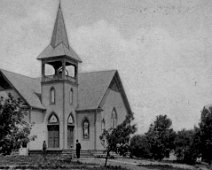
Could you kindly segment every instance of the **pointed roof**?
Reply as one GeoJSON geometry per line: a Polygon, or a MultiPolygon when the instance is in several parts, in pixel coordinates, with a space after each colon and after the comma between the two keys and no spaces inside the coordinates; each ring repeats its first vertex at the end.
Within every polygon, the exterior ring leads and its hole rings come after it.
{"type": "Polygon", "coordinates": [[[60,44],[61,42],[64,46],[65,44],[65,47],[69,49],[69,43],[66,30],[65,24],[62,11],[60,2],[59,5],[56,19],[52,35],[51,41],[50,43],[53,48],[54,48],[60,44]]]}
{"type": "Polygon", "coordinates": [[[69,44],[66,28],[60,2],[59,4],[58,10],[57,14],[53,31],[51,41],[49,47],[48,45],[43,51],[38,57],[39,60],[49,58],[61,56],[67,56],[74,60],[78,62],[82,62],[78,55],[76,53],[71,47],[69,44]]]}

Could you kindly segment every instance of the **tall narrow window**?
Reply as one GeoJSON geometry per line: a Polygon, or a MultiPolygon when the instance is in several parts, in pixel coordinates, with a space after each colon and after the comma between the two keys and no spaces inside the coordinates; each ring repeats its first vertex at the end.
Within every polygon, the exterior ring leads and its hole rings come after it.
{"type": "Polygon", "coordinates": [[[55,88],[53,86],[50,90],[50,102],[51,104],[55,104],[55,88]]]}
{"type": "Polygon", "coordinates": [[[83,125],[83,139],[89,139],[89,122],[87,118],[83,121],[82,127],[83,125]]]}
{"type": "Polygon", "coordinates": [[[72,114],[73,113],[71,113],[68,118],[67,134],[67,144],[68,148],[73,148],[74,144],[74,120],[72,114]]]}
{"type": "Polygon", "coordinates": [[[101,128],[102,134],[104,132],[105,128],[105,120],[103,119],[101,123],[101,128]]]}
{"type": "Polygon", "coordinates": [[[72,87],[69,93],[69,100],[70,104],[73,104],[73,90],[72,87]]]}
{"type": "Polygon", "coordinates": [[[116,110],[115,107],[112,111],[111,118],[112,128],[115,128],[117,125],[117,119],[118,119],[116,110]]]}

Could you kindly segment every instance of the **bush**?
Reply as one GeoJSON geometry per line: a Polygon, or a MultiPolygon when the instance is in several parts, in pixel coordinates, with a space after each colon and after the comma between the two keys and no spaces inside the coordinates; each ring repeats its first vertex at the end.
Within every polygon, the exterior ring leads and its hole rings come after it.
{"type": "Polygon", "coordinates": [[[196,159],[199,154],[197,148],[199,148],[194,145],[196,144],[195,142],[196,132],[193,130],[187,130],[183,129],[183,130],[177,132],[177,134],[175,140],[175,154],[177,158],[178,161],[191,164],[195,163],[196,159]]]}
{"type": "Polygon", "coordinates": [[[150,148],[148,141],[145,135],[136,135],[132,137],[130,143],[130,151],[132,156],[134,156],[144,158],[149,158],[151,157],[150,148]]]}

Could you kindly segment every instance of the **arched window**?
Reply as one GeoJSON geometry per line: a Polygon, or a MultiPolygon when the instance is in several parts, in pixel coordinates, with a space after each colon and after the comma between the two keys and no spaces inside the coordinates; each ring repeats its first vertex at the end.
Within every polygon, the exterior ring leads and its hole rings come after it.
{"type": "Polygon", "coordinates": [[[117,114],[115,107],[112,111],[111,118],[112,128],[114,128],[118,125],[117,124],[118,117],[117,114]]]}
{"type": "Polygon", "coordinates": [[[82,124],[83,128],[82,126],[83,132],[83,139],[89,139],[89,122],[87,118],[85,118],[82,124]]]}
{"type": "Polygon", "coordinates": [[[103,119],[101,123],[101,128],[102,134],[104,132],[105,128],[105,120],[103,119]]]}
{"type": "Polygon", "coordinates": [[[50,102],[51,104],[55,104],[55,88],[53,87],[51,87],[50,92],[50,102]]]}
{"type": "Polygon", "coordinates": [[[51,148],[58,148],[59,146],[59,120],[55,113],[53,113],[49,116],[47,128],[48,130],[48,147],[51,148]]]}
{"type": "Polygon", "coordinates": [[[73,148],[74,144],[74,119],[72,114],[70,114],[68,118],[67,134],[67,144],[68,148],[73,148]]]}
{"type": "Polygon", "coordinates": [[[69,94],[69,100],[70,104],[73,104],[73,89],[71,87],[69,94]]]}

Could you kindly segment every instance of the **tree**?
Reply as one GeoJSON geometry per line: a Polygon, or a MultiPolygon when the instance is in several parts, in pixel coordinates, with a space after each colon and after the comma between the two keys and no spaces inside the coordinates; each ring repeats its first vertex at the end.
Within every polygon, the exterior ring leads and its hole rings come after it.
{"type": "Polygon", "coordinates": [[[134,156],[144,158],[151,158],[150,147],[148,140],[146,136],[147,135],[136,135],[132,137],[130,141],[130,151],[132,156],[134,156]]]}
{"type": "Polygon", "coordinates": [[[201,116],[201,120],[199,124],[199,129],[200,143],[199,147],[202,154],[202,158],[206,161],[211,164],[212,158],[212,126],[212,115],[211,110],[204,108],[202,111],[201,116]]]}
{"type": "Polygon", "coordinates": [[[195,127],[195,128],[191,130],[187,130],[183,129],[183,130],[177,132],[175,140],[175,154],[178,160],[186,163],[191,163],[191,164],[195,163],[198,156],[199,156],[200,152],[198,148],[199,148],[198,146],[200,142],[199,137],[199,129],[195,127]]]}
{"type": "Polygon", "coordinates": [[[31,137],[29,137],[30,132],[31,128],[31,125],[25,121],[24,117],[26,114],[26,106],[23,101],[19,99],[15,99],[10,93],[6,99],[5,100],[2,96],[0,99],[0,152],[4,155],[10,154],[11,153],[13,149],[17,149],[21,147],[21,145],[27,143],[35,138],[35,136],[31,137]]]}
{"type": "Polygon", "coordinates": [[[168,117],[167,119],[167,115],[160,115],[156,117],[156,119],[153,124],[151,124],[149,129],[147,133],[145,134],[150,145],[150,151],[152,155],[153,158],[159,160],[163,159],[164,157],[168,157],[170,153],[174,148],[174,143],[175,133],[173,129],[171,128],[172,122],[168,117]]]}
{"type": "Polygon", "coordinates": [[[106,165],[107,167],[107,161],[111,151],[117,152],[117,145],[120,144],[124,144],[129,143],[130,135],[134,133],[136,130],[136,126],[134,123],[132,126],[131,121],[134,119],[133,114],[127,114],[125,120],[119,125],[115,128],[111,128],[107,130],[104,130],[104,131],[100,137],[99,137],[103,146],[105,147],[106,151],[105,167],[106,165]]]}

